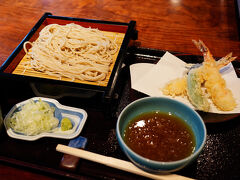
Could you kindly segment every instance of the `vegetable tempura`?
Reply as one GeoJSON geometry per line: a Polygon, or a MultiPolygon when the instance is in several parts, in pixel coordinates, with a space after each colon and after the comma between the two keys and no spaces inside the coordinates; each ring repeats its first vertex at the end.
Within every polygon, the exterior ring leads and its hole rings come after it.
{"type": "Polygon", "coordinates": [[[205,44],[201,40],[197,41],[193,40],[193,42],[199,50],[203,53],[204,61],[200,67],[195,67],[191,68],[186,77],[179,78],[175,80],[170,81],[163,89],[163,94],[173,96],[187,96],[189,100],[196,109],[204,111],[209,111],[210,105],[208,100],[212,100],[213,104],[220,110],[225,111],[230,111],[234,109],[237,105],[232,93],[231,90],[226,87],[226,83],[218,70],[236,59],[236,57],[232,57],[232,52],[216,62],[211,53],[205,44]],[[186,82],[187,83],[181,83],[181,86],[179,86],[179,82],[186,82]]]}

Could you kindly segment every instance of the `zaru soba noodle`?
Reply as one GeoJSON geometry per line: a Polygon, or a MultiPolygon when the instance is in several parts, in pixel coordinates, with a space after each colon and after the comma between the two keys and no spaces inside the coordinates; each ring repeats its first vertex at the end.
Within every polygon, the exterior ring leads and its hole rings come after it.
{"type": "Polygon", "coordinates": [[[66,77],[72,79],[73,81],[76,79],[90,81],[101,81],[105,79],[107,75],[110,70],[110,66],[113,61],[112,56],[117,52],[118,48],[116,43],[107,37],[98,29],[86,28],[73,23],[65,25],[51,24],[42,29],[37,40],[33,43],[29,42],[25,42],[24,47],[28,59],[31,59],[25,63],[25,69],[34,69],[35,71],[39,71],[58,78],[66,77]],[[28,43],[32,47],[28,50],[26,46],[28,43]]]}

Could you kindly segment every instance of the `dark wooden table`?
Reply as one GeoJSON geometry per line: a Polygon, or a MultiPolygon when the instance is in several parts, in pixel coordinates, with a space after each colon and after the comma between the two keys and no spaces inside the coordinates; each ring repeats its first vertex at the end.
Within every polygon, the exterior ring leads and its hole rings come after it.
{"type": "MultiPolygon", "coordinates": [[[[218,0],[204,0],[200,1],[184,0],[167,0],[163,1],[147,0],[149,1],[125,0],[118,1],[112,0],[79,0],[58,0],[60,1],[52,0],[25,0],[21,1],[11,0],[0,0],[0,64],[2,64],[45,12],[50,12],[54,15],[111,21],[128,22],[134,19],[137,23],[137,29],[139,34],[138,41],[141,47],[148,48],[196,54],[200,54],[192,43],[191,39],[201,39],[207,44],[214,56],[221,57],[232,51],[235,56],[240,56],[240,46],[238,26],[238,18],[235,1],[231,0],[226,1],[218,0]]],[[[19,178],[24,179],[57,179],[57,177],[52,177],[49,175],[43,175],[37,171],[30,171],[18,166],[12,166],[6,163],[0,163],[0,179],[15,179],[19,178]]]]}

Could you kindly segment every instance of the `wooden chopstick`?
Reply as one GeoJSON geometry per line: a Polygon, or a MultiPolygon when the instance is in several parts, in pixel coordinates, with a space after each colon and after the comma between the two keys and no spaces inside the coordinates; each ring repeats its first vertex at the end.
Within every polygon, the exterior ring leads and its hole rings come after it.
{"type": "Polygon", "coordinates": [[[119,159],[102,155],[84,150],[75,148],[60,144],[58,144],[56,148],[56,150],[63,153],[68,154],[82,158],[88,160],[93,161],[98,163],[103,164],[107,166],[125,171],[139,175],[153,179],[168,180],[185,180],[189,179],[190,180],[191,178],[186,177],[175,174],[166,174],[162,175],[152,174],[144,171],[136,167],[133,163],[119,159]]]}

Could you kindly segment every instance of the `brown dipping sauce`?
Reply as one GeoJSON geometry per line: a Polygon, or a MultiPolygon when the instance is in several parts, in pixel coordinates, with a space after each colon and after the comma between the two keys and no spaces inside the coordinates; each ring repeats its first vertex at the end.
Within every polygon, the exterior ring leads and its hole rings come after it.
{"type": "Polygon", "coordinates": [[[181,119],[173,115],[166,114],[161,112],[156,111],[142,114],[138,116],[131,120],[124,132],[124,140],[127,145],[135,152],[140,155],[149,159],[157,161],[162,161],[166,162],[179,160],[184,158],[188,156],[194,152],[195,146],[195,138],[193,132],[189,126],[181,119]]]}

